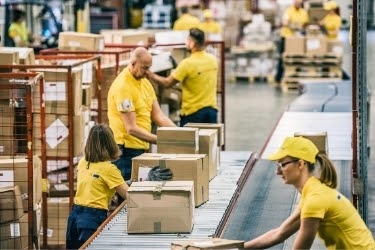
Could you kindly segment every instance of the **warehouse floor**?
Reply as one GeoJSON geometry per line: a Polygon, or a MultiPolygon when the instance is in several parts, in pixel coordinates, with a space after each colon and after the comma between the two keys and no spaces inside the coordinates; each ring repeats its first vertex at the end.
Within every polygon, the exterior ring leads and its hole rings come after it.
{"type": "MultiPolygon", "coordinates": [[[[265,82],[248,83],[247,81],[241,81],[231,82],[228,80],[226,84],[226,150],[231,151],[250,151],[259,153],[262,149],[281,115],[287,107],[298,95],[297,93],[287,92],[283,92],[272,84],[265,82]]],[[[374,135],[370,133],[371,154],[369,159],[368,170],[368,219],[367,223],[375,236],[375,197],[374,193],[375,189],[375,140],[374,135]]],[[[368,31],[367,50],[367,66],[368,72],[367,79],[370,91],[375,88],[375,71],[371,70],[375,65],[374,54],[375,56],[375,31],[368,31]]],[[[340,38],[344,43],[344,62],[343,67],[344,71],[351,75],[351,49],[348,43],[348,31],[341,31],[340,38]]],[[[370,127],[369,132],[375,131],[375,100],[373,96],[370,100],[372,108],[370,110],[370,127]]],[[[233,60],[230,60],[230,54],[226,64],[227,77],[233,67],[233,60]]]]}

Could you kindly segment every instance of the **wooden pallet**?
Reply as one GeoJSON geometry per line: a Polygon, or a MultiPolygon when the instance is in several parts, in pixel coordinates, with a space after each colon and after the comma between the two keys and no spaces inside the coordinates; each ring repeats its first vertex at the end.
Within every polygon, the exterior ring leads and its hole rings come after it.
{"type": "Polygon", "coordinates": [[[267,75],[263,76],[257,75],[251,75],[244,73],[234,73],[229,76],[229,81],[232,82],[246,81],[249,83],[261,82],[274,83],[275,81],[274,75],[272,74],[267,75]]]}

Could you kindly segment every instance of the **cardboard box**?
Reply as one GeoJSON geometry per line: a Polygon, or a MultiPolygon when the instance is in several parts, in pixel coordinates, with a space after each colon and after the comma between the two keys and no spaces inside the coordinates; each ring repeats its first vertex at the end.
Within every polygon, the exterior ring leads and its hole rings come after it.
{"type": "Polygon", "coordinates": [[[77,50],[96,51],[100,51],[104,50],[104,37],[103,35],[87,33],[71,32],[60,32],[59,34],[58,47],[59,49],[64,50],[77,50]]]}
{"type": "Polygon", "coordinates": [[[207,239],[187,240],[175,241],[171,243],[171,250],[201,250],[205,249],[209,250],[214,249],[219,249],[223,250],[228,249],[228,250],[243,249],[244,247],[244,241],[238,240],[230,240],[224,239],[215,238],[211,239],[207,239]]]}
{"type": "Polygon", "coordinates": [[[211,180],[217,175],[217,171],[219,166],[218,157],[217,155],[219,150],[220,150],[217,145],[218,135],[217,137],[218,130],[214,129],[200,129],[199,132],[199,153],[202,154],[206,154],[208,159],[209,167],[209,180],[211,180]]]}
{"type": "MultiPolygon", "coordinates": [[[[69,141],[68,136],[69,136],[68,115],[63,115],[45,114],[45,132],[46,140],[47,156],[69,157],[69,141]]],[[[73,155],[77,156],[82,154],[84,149],[84,117],[81,115],[73,116],[73,140],[70,144],[73,148],[73,155]]],[[[33,114],[33,139],[34,153],[39,156],[43,154],[41,154],[41,149],[40,118],[40,114],[33,114]]]]}
{"type": "Polygon", "coordinates": [[[193,227],[194,205],[193,181],[178,181],[156,182],[145,181],[147,182],[134,182],[128,190],[127,219],[127,229],[128,233],[190,233],[193,227]]]}
{"type": "Polygon", "coordinates": [[[185,154],[197,154],[199,151],[199,139],[198,128],[180,127],[159,127],[157,130],[157,152],[159,153],[180,154],[178,153],[185,154]]]}
{"type": "Polygon", "coordinates": [[[35,56],[34,51],[32,48],[20,47],[0,47],[0,52],[14,52],[18,53],[19,63],[19,64],[26,65],[35,65],[35,56]]]}
{"type": "MultiPolygon", "coordinates": [[[[44,87],[45,113],[60,114],[68,114],[68,103],[69,99],[68,92],[68,71],[65,69],[36,69],[33,71],[43,72],[45,81],[44,87]]],[[[76,116],[80,113],[82,105],[82,67],[77,67],[72,69],[72,73],[71,74],[72,78],[71,87],[73,91],[71,95],[71,100],[73,103],[73,112],[76,116]]],[[[32,96],[33,100],[38,100],[41,98],[40,95],[39,86],[32,89],[32,96]]],[[[33,102],[32,111],[34,113],[40,113],[40,102],[33,102]]]]}
{"type": "Polygon", "coordinates": [[[322,153],[328,155],[328,137],[327,132],[297,132],[293,135],[296,137],[302,137],[306,138],[310,140],[315,144],[319,151],[319,153],[322,153]]]}
{"type": "Polygon", "coordinates": [[[20,219],[2,224],[0,224],[0,249],[22,249],[27,247],[28,245],[28,218],[27,214],[24,214],[20,219]]]}
{"type": "MultiPolygon", "coordinates": [[[[14,128],[15,116],[15,112],[14,108],[9,106],[9,102],[8,104],[0,104],[0,111],[1,115],[0,124],[0,135],[5,137],[10,136],[8,137],[13,137],[14,135],[14,128]]],[[[0,139],[0,143],[1,145],[1,141],[0,139]]],[[[5,90],[0,90],[3,91],[5,90]]]]}
{"type": "Polygon", "coordinates": [[[301,54],[305,54],[305,45],[306,47],[305,41],[305,37],[301,36],[293,36],[285,38],[285,48],[284,50],[286,54],[297,54],[297,55],[301,54]]]}
{"type": "Polygon", "coordinates": [[[92,88],[90,85],[82,85],[82,106],[86,107],[90,107],[91,104],[92,88]]]}
{"type": "Polygon", "coordinates": [[[17,153],[18,149],[18,145],[17,141],[13,140],[15,139],[14,136],[1,136],[0,134],[0,155],[3,156],[7,156],[14,155],[17,153]]]}
{"type": "Polygon", "coordinates": [[[307,36],[305,40],[306,42],[305,49],[306,47],[306,55],[313,55],[311,56],[318,55],[325,55],[327,51],[327,38],[324,36],[307,36]]]}
{"type": "Polygon", "coordinates": [[[328,38],[327,43],[327,53],[332,53],[337,55],[338,56],[343,56],[344,51],[344,47],[342,41],[338,40],[329,40],[328,38]]]}
{"type": "Polygon", "coordinates": [[[214,129],[218,130],[218,146],[223,146],[225,143],[224,124],[220,123],[188,123],[183,127],[193,127],[203,129],[214,129]]]}
{"type": "Polygon", "coordinates": [[[170,168],[173,173],[173,181],[194,181],[194,188],[195,206],[198,206],[209,200],[209,171],[208,158],[206,155],[196,154],[160,154],[146,153],[132,159],[132,174],[131,179],[134,181],[140,181],[148,176],[143,173],[147,173],[148,170],[155,166],[165,167],[170,168]]]}
{"type": "MultiPolygon", "coordinates": [[[[2,65],[15,65],[19,64],[19,56],[18,52],[12,51],[0,51],[0,61],[2,65]]],[[[1,67],[0,72],[11,72],[12,70],[12,68],[6,69],[1,67]]],[[[2,91],[4,91],[3,89],[2,91]]]]}
{"type": "MultiPolygon", "coordinates": [[[[0,161],[0,186],[13,186],[18,185],[23,198],[23,208],[26,212],[28,209],[28,202],[27,198],[28,190],[28,160],[20,158],[15,159],[7,158],[2,158],[0,161]]],[[[39,157],[35,155],[33,158],[33,209],[36,209],[37,204],[40,202],[42,195],[42,165],[41,161],[39,157]]]]}
{"type": "Polygon", "coordinates": [[[327,12],[322,6],[320,7],[318,7],[308,8],[308,13],[309,19],[311,24],[319,24],[319,22],[328,14],[328,10],[327,12]]]}
{"type": "Polygon", "coordinates": [[[24,211],[22,201],[22,197],[21,192],[19,186],[15,185],[17,186],[0,187],[0,224],[5,222],[12,221],[20,219],[23,215],[24,211]]]}

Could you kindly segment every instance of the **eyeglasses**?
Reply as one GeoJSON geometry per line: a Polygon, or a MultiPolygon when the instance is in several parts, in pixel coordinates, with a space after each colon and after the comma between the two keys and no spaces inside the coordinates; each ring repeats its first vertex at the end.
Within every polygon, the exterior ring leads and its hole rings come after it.
{"type": "Polygon", "coordinates": [[[299,159],[295,160],[293,160],[286,162],[282,162],[284,163],[278,162],[276,163],[278,168],[283,168],[287,165],[291,163],[299,161],[299,159]]]}

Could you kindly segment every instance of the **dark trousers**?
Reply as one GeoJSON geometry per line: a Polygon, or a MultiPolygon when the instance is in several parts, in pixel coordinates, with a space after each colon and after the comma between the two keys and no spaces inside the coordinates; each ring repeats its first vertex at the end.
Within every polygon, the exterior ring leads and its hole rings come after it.
{"type": "Polygon", "coordinates": [[[210,107],[206,107],[201,109],[196,112],[186,116],[181,116],[180,125],[182,128],[185,124],[190,123],[217,123],[217,110],[214,108],[210,107]]]}
{"type": "Polygon", "coordinates": [[[282,78],[283,78],[284,72],[283,62],[282,57],[285,50],[285,39],[283,36],[280,41],[279,48],[278,47],[279,54],[279,58],[277,64],[277,69],[275,77],[275,81],[279,83],[280,83],[282,78]]]}
{"type": "MultiPolygon", "coordinates": [[[[131,176],[132,162],[132,158],[133,158],[140,155],[144,153],[146,151],[143,149],[139,149],[127,148],[122,145],[118,145],[120,150],[121,150],[122,154],[119,159],[113,162],[119,169],[125,181],[130,180],[131,176]]],[[[124,200],[119,194],[118,197],[118,204],[121,204],[124,200]]]]}
{"type": "Polygon", "coordinates": [[[92,208],[78,205],[74,205],[68,219],[66,237],[66,249],[79,249],[91,236],[104,221],[107,217],[107,210],[92,208]]]}

